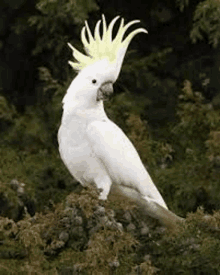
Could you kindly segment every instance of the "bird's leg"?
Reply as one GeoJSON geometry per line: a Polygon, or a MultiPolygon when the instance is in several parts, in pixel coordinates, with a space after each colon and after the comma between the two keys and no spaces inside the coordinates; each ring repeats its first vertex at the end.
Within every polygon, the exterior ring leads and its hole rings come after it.
{"type": "Polygon", "coordinates": [[[102,190],[99,196],[99,199],[103,200],[107,200],[108,194],[109,194],[112,183],[111,179],[107,176],[97,176],[95,179],[95,183],[98,189],[102,190]]]}

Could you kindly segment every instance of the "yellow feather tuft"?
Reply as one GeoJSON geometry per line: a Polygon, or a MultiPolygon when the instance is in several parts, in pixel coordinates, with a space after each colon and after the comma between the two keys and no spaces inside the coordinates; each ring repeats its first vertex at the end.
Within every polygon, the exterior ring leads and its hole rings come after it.
{"type": "Polygon", "coordinates": [[[87,55],[82,54],[69,43],[68,42],[69,47],[73,50],[73,55],[77,62],[73,62],[69,61],[69,63],[75,70],[79,71],[92,64],[103,59],[108,59],[109,63],[114,65],[117,72],[116,74],[119,74],[122,63],[128,46],[135,35],[141,32],[148,33],[144,28],[139,28],[130,33],[123,41],[123,37],[127,29],[132,25],[141,22],[138,20],[134,20],[125,25],[124,24],[124,20],[122,17],[119,28],[114,40],[112,40],[112,34],[115,23],[119,18],[117,15],[110,23],[108,28],[106,22],[105,17],[106,16],[102,15],[102,20],[99,20],[96,24],[93,37],[92,33],[86,20],[85,25],[82,29],[81,34],[81,40],[84,46],[85,51],[87,55]],[[103,34],[101,38],[100,31],[100,27],[102,21],[103,34]],[[86,33],[89,36],[87,40],[86,33]]]}

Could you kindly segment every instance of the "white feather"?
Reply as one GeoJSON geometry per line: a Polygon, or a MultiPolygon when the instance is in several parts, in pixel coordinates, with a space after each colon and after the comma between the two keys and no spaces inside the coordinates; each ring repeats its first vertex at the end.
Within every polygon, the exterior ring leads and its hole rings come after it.
{"type": "Polygon", "coordinates": [[[108,59],[105,58],[87,66],[87,67],[80,71],[69,87],[66,94],[63,99],[63,113],[61,125],[58,133],[59,151],[62,159],[72,176],[84,186],[93,184],[102,189],[100,199],[106,200],[113,183],[117,185],[122,193],[126,196],[133,199],[144,206],[147,213],[168,225],[175,223],[180,218],[168,210],[165,202],[150,177],[133,145],[121,129],[115,124],[109,120],[104,110],[103,101],[99,100],[97,96],[102,88],[108,83],[114,83],[117,78],[115,72],[108,59]]]}

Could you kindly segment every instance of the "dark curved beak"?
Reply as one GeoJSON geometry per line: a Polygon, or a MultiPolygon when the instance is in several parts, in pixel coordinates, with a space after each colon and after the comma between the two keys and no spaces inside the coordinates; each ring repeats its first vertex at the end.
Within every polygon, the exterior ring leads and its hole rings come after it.
{"type": "Polygon", "coordinates": [[[113,93],[113,83],[111,82],[106,82],[101,85],[102,86],[98,89],[97,96],[97,101],[103,100],[104,101],[109,99],[113,93]]]}

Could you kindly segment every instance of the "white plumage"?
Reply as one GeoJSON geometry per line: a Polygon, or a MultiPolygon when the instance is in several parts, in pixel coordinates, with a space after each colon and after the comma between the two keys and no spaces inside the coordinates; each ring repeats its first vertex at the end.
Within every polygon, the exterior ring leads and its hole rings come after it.
{"type": "Polygon", "coordinates": [[[71,66],[79,71],[78,74],[72,82],[63,100],[63,113],[61,125],[58,133],[59,149],[61,157],[66,166],[72,175],[84,186],[90,184],[94,184],[99,188],[101,188],[100,199],[106,200],[113,183],[117,185],[120,191],[126,196],[131,198],[144,206],[147,213],[156,218],[166,225],[173,225],[180,218],[168,210],[166,204],[150,177],[133,145],[120,128],[109,119],[104,111],[103,100],[109,96],[113,91],[112,85],[117,79],[127,47],[134,35],[140,32],[147,32],[143,29],[134,30],[123,42],[122,40],[124,33],[129,26],[140,21],[133,21],[124,26],[123,19],[121,22],[118,33],[112,41],[111,33],[115,22],[119,17],[114,18],[107,29],[104,16],[103,17],[103,34],[101,39],[99,29],[100,21],[97,23],[94,35],[95,39],[92,37],[87,22],[82,31],[82,40],[88,56],[81,54],[72,46],[74,56],[79,63],[70,62],[71,66]],[[85,36],[85,28],[89,37],[89,42],[85,36]],[[117,54],[120,50],[120,56],[117,54]]]}

